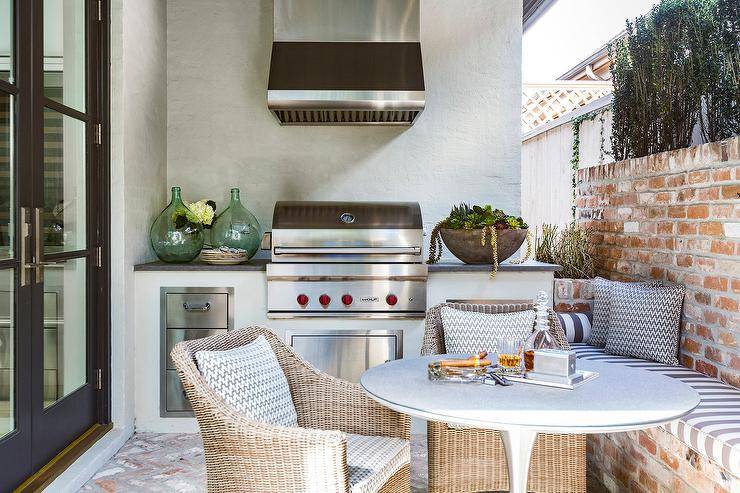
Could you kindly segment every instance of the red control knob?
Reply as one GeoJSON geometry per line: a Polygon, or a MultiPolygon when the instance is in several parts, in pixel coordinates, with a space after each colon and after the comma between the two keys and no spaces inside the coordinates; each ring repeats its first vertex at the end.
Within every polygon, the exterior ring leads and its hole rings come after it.
{"type": "Polygon", "coordinates": [[[307,305],[309,301],[309,297],[308,296],[304,294],[301,294],[297,296],[297,303],[302,306],[306,306],[307,305]]]}
{"type": "Polygon", "coordinates": [[[388,294],[386,297],[386,301],[388,305],[393,306],[397,304],[398,300],[397,296],[393,294],[388,294]]]}
{"type": "Polygon", "coordinates": [[[353,302],[353,298],[351,295],[347,294],[344,294],[341,299],[342,303],[346,306],[350,306],[353,302]]]}
{"type": "Polygon", "coordinates": [[[331,300],[330,296],[326,294],[322,294],[319,298],[319,303],[323,306],[325,307],[329,305],[331,301],[331,300]]]}

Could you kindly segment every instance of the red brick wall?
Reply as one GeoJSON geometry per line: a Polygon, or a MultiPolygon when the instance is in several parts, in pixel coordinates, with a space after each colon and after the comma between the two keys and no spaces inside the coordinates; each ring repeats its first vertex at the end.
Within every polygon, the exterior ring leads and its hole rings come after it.
{"type": "Polygon", "coordinates": [[[591,311],[593,307],[594,294],[591,280],[587,279],[554,279],[553,305],[556,312],[578,312],[591,311]]]}
{"type": "Polygon", "coordinates": [[[684,284],[687,289],[682,320],[682,364],[740,387],[740,250],[740,137],[723,141],[579,170],[578,215],[580,224],[595,230],[594,242],[599,274],[612,279],[663,279],[684,284]]]}
{"type": "Polygon", "coordinates": [[[589,435],[587,439],[587,459],[589,471],[611,492],[652,493],[736,493],[740,485],[740,481],[724,469],[701,456],[662,428],[653,428],[648,430],[598,435],[589,435]]]}

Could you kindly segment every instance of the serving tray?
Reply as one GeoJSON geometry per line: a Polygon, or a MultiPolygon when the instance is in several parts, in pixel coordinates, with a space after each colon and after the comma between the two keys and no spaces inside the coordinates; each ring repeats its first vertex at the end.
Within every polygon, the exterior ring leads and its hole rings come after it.
{"type": "Polygon", "coordinates": [[[572,390],[588,382],[593,380],[599,376],[599,372],[581,370],[577,370],[576,373],[582,375],[583,378],[578,382],[571,384],[566,384],[528,378],[525,376],[518,376],[506,375],[507,379],[513,382],[517,382],[534,385],[538,385],[564,389],[572,390]]]}

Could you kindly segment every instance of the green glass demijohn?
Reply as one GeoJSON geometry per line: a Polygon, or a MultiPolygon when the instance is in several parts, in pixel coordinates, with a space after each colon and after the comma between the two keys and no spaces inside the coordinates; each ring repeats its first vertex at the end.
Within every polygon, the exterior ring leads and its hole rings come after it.
{"type": "Polygon", "coordinates": [[[159,258],[164,262],[177,263],[190,262],[198,256],[204,244],[204,236],[203,225],[197,217],[183,202],[181,198],[181,188],[172,186],[171,193],[171,201],[154,222],[150,231],[150,239],[152,247],[159,258]]]}
{"type": "Polygon", "coordinates": [[[232,188],[231,193],[231,200],[229,205],[215,220],[211,232],[211,243],[214,248],[227,247],[245,250],[248,258],[252,257],[258,250],[261,238],[260,233],[260,226],[255,216],[243,206],[240,200],[240,192],[239,188],[232,188]]]}

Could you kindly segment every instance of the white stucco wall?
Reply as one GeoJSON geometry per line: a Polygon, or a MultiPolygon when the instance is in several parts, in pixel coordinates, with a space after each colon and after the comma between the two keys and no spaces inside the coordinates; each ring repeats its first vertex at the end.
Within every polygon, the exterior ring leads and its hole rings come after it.
{"type": "Polygon", "coordinates": [[[419,200],[428,230],[459,201],[491,203],[518,215],[520,208],[520,184],[521,0],[423,0],[421,6],[421,36],[428,105],[416,124],[407,130],[390,127],[280,127],[265,105],[272,36],[273,1],[221,0],[205,4],[200,0],[167,0],[168,132],[167,183],[182,186],[185,199],[213,198],[223,206],[231,186],[242,188],[242,198],[269,230],[274,202],[279,199],[370,200],[419,200]]]}

